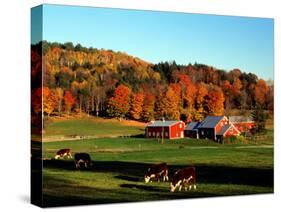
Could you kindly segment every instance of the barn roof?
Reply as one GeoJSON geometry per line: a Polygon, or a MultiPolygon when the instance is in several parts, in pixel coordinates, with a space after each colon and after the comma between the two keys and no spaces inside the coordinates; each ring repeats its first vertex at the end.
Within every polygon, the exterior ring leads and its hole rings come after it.
{"type": "Polygon", "coordinates": [[[187,128],[186,126],[185,130],[196,130],[201,123],[202,122],[192,122],[188,123],[187,128]]]}
{"type": "Polygon", "coordinates": [[[197,128],[214,128],[220,121],[224,116],[207,116],[201,123],[199,127],[197,128]]]}
{"type": "Polygon", "coordinates": [[[171,126],[179,122],[182,122],[180,121],[173,120],[167,121],[166,120],[164,121],[160,120],[162,121],[156,121],[152,122],[146,126],[149,127],[166,127],[171,126]]]}
{"type": "Polygon", "coordinates": [[[253,119],[251,117],[245,116],[230,116],[229,119],[230,122],[234,123],[249,122],[253,122],[253,119]]]}
{"type": "Polygon", "coordinates": [[[225,133],[226,132],[230,129],[231,125],[229,124],[226,125],[225,124],[217,134],[218,135],[224,135],[225,133]]]}

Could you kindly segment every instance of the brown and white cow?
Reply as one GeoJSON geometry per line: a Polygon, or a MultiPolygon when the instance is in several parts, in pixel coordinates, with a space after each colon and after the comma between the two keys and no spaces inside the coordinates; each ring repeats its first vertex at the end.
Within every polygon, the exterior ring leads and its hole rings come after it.
{"type": "Polygon", "coordinates": [[[81,164],[83,164],[85,168],[89,168],[87,167],[92,166],[91,158],[89,154],[87,153],[76,153],[74,156],[74,160],[76,168],[80,168],[81,166],[81,164]]]}
{"type": "Polygon", "coordinates": [[[187,167],[179,170],[174,174],[172,182],[170,184],[170,192],[174,192],[175,191],[178,186],[180,192],[183,186],[184,187],[186,192],[187,188],[188,185],[189,189],[190,190],[191,190],[193,185],[194,190],[195,188],[196,190],[196,172],[195,167],[187,167]]]}
{"type": "Polygon", "coordinates": [[[63,158],[67,156],[68,158],[72,158],[71,151],[71,150],[67,148],[68,149],[61,149],[58,151],[57,152],[55,158],[56,159],[63,158]]]}
{"type": "Polygon", "coordinates": [[[152,182],[152,179],[158,180],[159,183],[161,177],[163,177],[163,181],[168,181],[168,167],[166,163],[160,163],[162,164],[157,164],[150,167],[144,177],[145,183],[152,182]]]}

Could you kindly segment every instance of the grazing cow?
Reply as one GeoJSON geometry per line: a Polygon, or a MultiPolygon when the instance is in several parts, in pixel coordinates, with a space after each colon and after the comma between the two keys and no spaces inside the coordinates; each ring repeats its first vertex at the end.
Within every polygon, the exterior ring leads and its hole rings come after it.
{"type": "Polygon", "coordinates": [[[166,163],[160,163],[162,164],[157,164],[150,167],[144,177],[145,183],[147,183],[153,179],[159,180],[157,181],[160,182],[161,175],[163,177],[163,181],[168,181],[168,167],[166,163]]]}
{"type": "Polygon", "coordinates": [[[82,163],[83,165],[84,163],[84,167],[87,168],[92,165],[91,159],[89,154],[87,153],[77,153],[74,155],[75,163],[76,168],[80,168],[82,163]]]}
{"type": "Polygon", "coordinates": [[[68,158],[72,158],[71,151],[70,149],[59,149],[61,150],[57,151],[55,158],[55,159],[64,158],[66,155],[68,158]]]}
{"type": "Polygon", "coordinates": [[[174,192],[175,191],[177,187],[179,187],[179,191],[181,191],[182,186],[185,188],[185,192],[187,190],[187,186],[189,186],[189,190],[191,190],[193,184],[193,188],[196,189],[196,172],[195,167],[189,167],[178,170],[175,174],[174,174],[172,182],[170,184],[170,192],[174,192]]]}

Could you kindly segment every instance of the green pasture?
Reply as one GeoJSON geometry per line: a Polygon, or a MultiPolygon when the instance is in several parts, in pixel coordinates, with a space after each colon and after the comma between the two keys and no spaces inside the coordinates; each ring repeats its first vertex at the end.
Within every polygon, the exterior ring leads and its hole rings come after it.
{"type": "Polygon", "coordinates": [[[140,126],[129,126],[124,124],[116,119],[117,120],[108,120],[100,118],[93,118],[95,117],[88,118],[84,118],[64,120],[52,120],[47,122],[44,136],[48,137],[49,136],[70,136],[74,135],[83,136],[95,136],[99,137],[110,136],[133,135],[144,134],[144,127],[140,126]]]}
{"type": "Polygon", "coordinates": [[[161,140],[140,138],[99,138],[84,140],[52,142],[43,143],[43,202],[45,206],[52,206],[122,202],[126,202],[150,200],[161,200],[202,197],[269,193],[273,193],[273,145],[238,144],[222,145],[211,141],[186,139],[176,140],[165,140],[163,144],[161,140]],[[169,167],[169,176],[171,180],[174,171],[187,166],[196,166],[198,190],[169,193],[169,182],[155,182],[147,184],[143,183],[143,175],[150,165],[166,161],[169,167]],[[89,169],[75,170],[73,159],[55,160],[53,158],[57,150],[63,148],[71,148],[73,152],[88,152],[93,160],[93,166],[89,169]]]}

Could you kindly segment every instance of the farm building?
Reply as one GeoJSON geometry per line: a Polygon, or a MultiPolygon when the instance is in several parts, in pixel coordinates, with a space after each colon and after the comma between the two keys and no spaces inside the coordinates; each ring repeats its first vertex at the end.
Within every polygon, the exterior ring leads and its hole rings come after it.
{"type": "Polygon", "coordinates": [[[198,140],[199,136],[198,131],[198,127],[200,126],[201,122],[190,122],[190,124],[189,122],[185,128],[184,133],[185,137],[197,138],[198,140]]]}
{"type": "Polygon", "coordinates": [[[251,117],[239,116],[231,116],[230,115],[229,120],[240,132],[245,132],[251,130],[253,127],[254,129],[255,123],[251,117]]]}
{"type": "Polygon", "coordinates": [[[229,124],[229,122],[226,116],[207,116],[201,123],[198,127],[198,132],[199,138],[205,139],[206,138],[216,140],[217,136],[217,135],[221,130],[223,127],[224,126],[229,124]]]}
{"type": "Polygon", "coordinates": [[[222,142],[224,138],[232,136],[236,136],[240,134],[240,131],[231,123],[229,124],[224,125],[221,129],[216,135],[216,140],[222,142]]]}
{"type": "Polygon", "coordinates": [[[147,125],[146,130],[145,128],[146,137],[149,138],[162,138],[175,139],[182,138],[184,137],[184,133],[185,123],[181,121],[168,121],[164,120],[162,121],[154,121],[147,125]]]}

